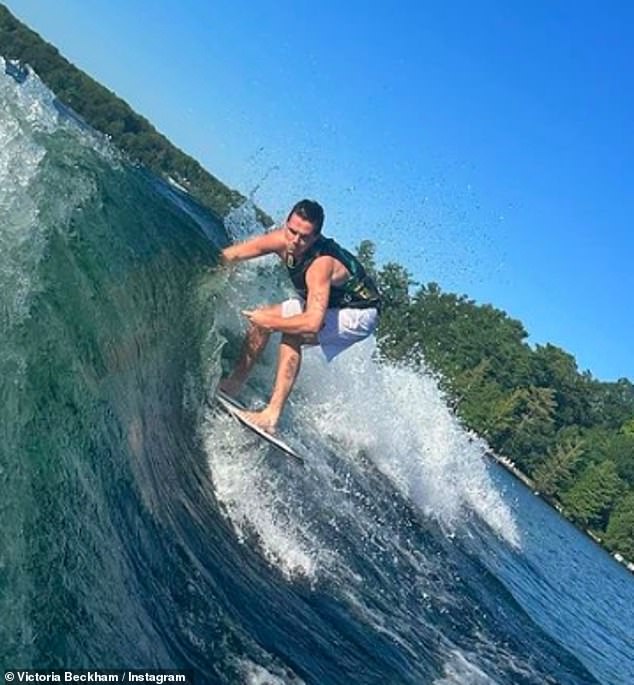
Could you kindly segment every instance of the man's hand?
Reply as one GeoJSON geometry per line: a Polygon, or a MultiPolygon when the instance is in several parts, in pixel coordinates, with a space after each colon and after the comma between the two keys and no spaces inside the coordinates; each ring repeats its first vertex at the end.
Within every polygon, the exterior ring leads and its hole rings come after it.
{"type": "Polygon", "coordinates": [[[267,330],[297,335],[315,337],[323,326],[328,304],[330,288],[330,280],[332,275],[334,260],[327,256],[320,256],[312,263],[307,271],[306,278],[308,290],[306,308],[302,313],[285,318],[270,308],[250,310],[243,310],[242,314],[253,324],[267,330]]]}
{"type": "Polygon", "coordinates": [[[274,319],[278,318],[262,309],[258,309],[254,310],[243,310],[242,313],[250,322],[262,328],[272,330],[275,323],[274,319]]]}

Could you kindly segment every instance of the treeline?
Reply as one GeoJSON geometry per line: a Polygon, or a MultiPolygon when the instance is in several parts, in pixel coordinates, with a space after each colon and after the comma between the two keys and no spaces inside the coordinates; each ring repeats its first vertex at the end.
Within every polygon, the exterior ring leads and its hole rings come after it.
{"type": "MultiPolygon", "coordinates": [[[[69,62],[52,46],[14,17],[4,5],[0,4],[0,55],[7,60],[17,60],[20,64],[32,67],[44,83],[53,91],[60,102],[69,107],[93,128],[109,136],[114,144],[122,150],[133,160],[141,163],[157,175],[166,178],[170,177],[186,189],[197,200],[221,216],[225,216],[229,210],[242,204],[245,199],[240,193],[229,188],[208,172],[194,159],[182,152],[152,126],[148,120],[134,112],[127,103],[69,62]]],[[[273,221],[258,209],[260,221],[269,226],[273,221]]]]}
{"type": "Polygon", "coordinates": [[[634,562],[634,385],[625,378],[613,383],[596,380],[589,372],[579,372],[574,356],[551,344],[531,346],[527,343],[528,334],[522,324],[490,305],[479,305],[467,297],[443,292],[437,284],[418,285],[403,266],[391,262],[377,271],[374,245],[366,240],[358,248],[359,257],[376,278],[384,296],[384,309],[378,333],[379,349],[385,358],[419,367],[423,363],[437,373],[462,422],[486,439],[496,453],[507,457],[532,478],[540,492],[552,500],[570,519],[594,533],[607,547],[634,562]]]}

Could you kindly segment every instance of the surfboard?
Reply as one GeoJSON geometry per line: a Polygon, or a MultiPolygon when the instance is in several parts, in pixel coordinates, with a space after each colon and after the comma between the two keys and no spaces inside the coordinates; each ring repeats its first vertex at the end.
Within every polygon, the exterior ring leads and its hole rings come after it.
{"type": "Polygon", "coordinates": [[[300,454],[284,441],[278,437],[267,432],[244,417],[240,412],[247,410],[240,402],[218,389],[216,397],[216,401],[221,408],[234,418],[242,425],[254,433],[259,437],[286,455],[291,457],[303,464],[305,460],[300,454]]]}

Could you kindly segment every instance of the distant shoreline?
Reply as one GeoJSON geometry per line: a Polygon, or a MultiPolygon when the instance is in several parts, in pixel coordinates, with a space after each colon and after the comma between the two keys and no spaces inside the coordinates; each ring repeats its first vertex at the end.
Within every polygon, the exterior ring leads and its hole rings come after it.
{"type": "Polygon", "coordinates": [[[519,469],[511,460],[506,457],[498,455],[487,449],[486,456],[503,468],[530,490],[532,494],[538,497],[552,508],[564,519],[589,538],[615,561],[622,565],[634,575],[634,562],[624,558],[621,554],[612,552],[606,547],[598,536],[588,529],[578,524],[566,515],[560,503],[555,499],[541,493],[536,487],[534,481],[519,469]]]}

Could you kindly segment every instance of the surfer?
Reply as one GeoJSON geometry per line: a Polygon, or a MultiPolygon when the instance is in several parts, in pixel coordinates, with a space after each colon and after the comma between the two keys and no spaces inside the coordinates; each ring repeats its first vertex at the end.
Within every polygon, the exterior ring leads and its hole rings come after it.
{"type": "Polygon", "coordinates": [[[282,227],[226,248],[222,252],[222,261],[226,263],[248,260],[269,254],[277,254],[285,265],[298,296],[281,303],[243,312],[250,323],[238,362],[230,375],[221,381],[220,388],[232,397],[237,395],[255,363],[264,350],[272,332],[280,332],[282,336],[278,354],[277,371],[272,393],[267,406],[260,412],[243,412],[243,416],[268,432],[275,432],[278,421],[299,372],[303,345],[319,345],[328,362],[354,343],[361,341],[373,333],[378,322],[381,294],[357,258],[334,241],[323,236],[324,211],[319,203],[305,198],[294,205],[282,227]]]}

